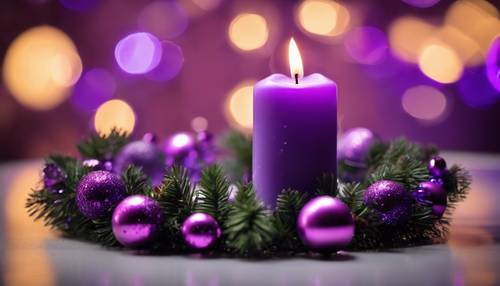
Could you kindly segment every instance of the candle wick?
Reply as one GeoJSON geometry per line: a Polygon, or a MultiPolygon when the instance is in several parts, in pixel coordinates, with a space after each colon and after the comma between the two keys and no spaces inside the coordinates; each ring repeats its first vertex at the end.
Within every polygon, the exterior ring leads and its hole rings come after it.
{"type": "Polygon", "coordinates": [[[299,75],[297,74],[294,75],[295,79],[295,83],[298,84],[299,83],[298,80],[299,75]]]}

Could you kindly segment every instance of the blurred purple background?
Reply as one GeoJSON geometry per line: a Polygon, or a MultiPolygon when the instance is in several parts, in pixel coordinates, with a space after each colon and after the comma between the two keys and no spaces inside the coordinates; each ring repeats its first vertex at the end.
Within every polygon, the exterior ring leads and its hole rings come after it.
{"type": "MultiPolygon", "coordinates": [[[[294,37],[301,51],[306,74],[319,72],[336,81],[339,87],[339,118],[342,130],[358,126],[368,127],[384,138],[405,136],[423,143],[434,143],[444,149],[500,152],[500,43],[499,2],[488,1],[404,0],[381,1],[277,0],[179,0],[175,1],[71,0],[3,0],[0,4],[0,57],[3,69],[0,91],[0,161],[43,156],[53,151],[75,153],[74,143],[95,128],[94,115],[97,108],[109,99],[122,99],[135,111],[135,137],[151,131],[163,138],[174,132],[206,128],[217,133],[233,127],[249,133],[251,108],[248,95],[254,82],[276,72],[288,74],[287,47],[290,36],[294,37]],[[54,28],[38,30],[24,37],[25,46],[35,50],[22,50],[20,34],[39,25],[48,25],[54,28]],[[48,75],[52,76],[50,83],[37,80],[48,75]],[[52,45],[62,46],[52,50],[52,45]]],[[[114,119],[112,112],[101,111],[108,126],[114,119]]]]}

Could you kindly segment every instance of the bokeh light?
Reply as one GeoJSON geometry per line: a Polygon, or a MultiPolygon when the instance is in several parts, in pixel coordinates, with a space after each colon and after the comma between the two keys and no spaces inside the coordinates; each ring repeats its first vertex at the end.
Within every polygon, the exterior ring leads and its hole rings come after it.
{"type": "MultiPolygon", "coordinates": [[[[437,31],[435,38],[440,40],[445,43],[454,50],[461,59],[466,66],[476,66],[482,64],[484,59],[483,55],[481,53],[479,44],[470,37],[455,27],[450,25],[446,25],[437,31]]],[[[434,39],[429,39],[431,41],[434,39]]]]}
{"type": "Polygon", "coordinates": [[[389,29],[389,39],[390,45],[395,55],[399,58],[406,61],[414,63],[418,62],[419,53],[425,44],[428,38],[432,36],[435,32],[436,28],[429,24],[415,17],[402,17],[392,23],[389,29]]]}
{"type": "Polygon", "coordinates": [[[420,85],[409,88],[405,91],[402,97],[402,104],[403,108],[408,114],[417,119],[429,122],[434,122],[442,118],[445,112],[447,105],[446,96],[440,91],[433,87],[424,85],[420,85]]]}
{"type": "Polygon", "coordinates": [[[402,2],[406,3],[412,6],[419,8],[428,8],[433,6],[439,2],[441,0],[402,0],[402,2]]]}
{"type": "Polygon", "coordinates": [[[229,26],[228,33],[229,39],[233,46],[244,51],[251,51],[263,47],[268,40],[269,34],[268,26],[265,18],[258,14],[246,13],[237,16],[232,20],[229,26]]]}
{"type": "Polygon", "coordinates": [[[102,0],[59,0],[60,4],[66,8],[71,10],[80,11],[86,11],[91,9],[97,6],[101,1],[102,0]]]}
{"type": "Polygon", "coordinates": [[[387,55],[388,49],[388,42],[384,32],[375,27],[367,26],[359,27],[352,30],[346,35],[344,42],[344,46],[351,57],[359,63],[372,65],[379,62],[387,55]]]}
{"type": "Polygon", "coordinates": [[[117,128],[124,132],[128,133],[132,132],[135,126],[135,115],[133,109],[123,100],[114,99],[106,102],[101,105],[97,110],[95,114],[94,121],[94,126],[96,131],[100,134],[105,135],[110,133],[113,128],[117,128]]]}
{"type": "Polygon", "coordinates": [[[225,107],[225,113],[229,123],[233,127],[243,132],[247,133],[251,132],[253,125],[253,87],[256,81],[252,80],[246,80],[237,85],[234,89],[229,92],[226,102],[225,107]]]}
{"type": "Polygon", "coordinates": [[[205,117],[199,116],[197,116],[191,120],[191,128],[196,132],[201,132],[207,130],[208,126],[208,121],[205,117]]]}
{"type": "Polygon", "coordinates": [[[120,40],[115,47],[115,58],[121,69],[130,74],[143,74],[148,72],[157,67],[162,57],[162,47],[160,41],[153,35],[149,33],[142,32],[131,34],[120,40]]]}
{"type": "Polygon", "coordinates": [[[139,14],[137,21],[140,28],[157,36],[162,39],[172,39],[182,34],[186,29],[188,25],[188,19],[187,14],[183,7],[174,1],[154,1],[145,6],[139,14]]]}
{"type": "Polygon", "coordinates": [[[12,43],[6,52],[3,68],[3,75],[6,86],[18,102],[30,108],[40,110],[49,110],[63,102],[68,96],[70,88],[79,78],[82,70],[82,64],[74,44],[68,36],[58,29],[48,26],[39,26],[30,29],[19,35],[12,43]]]}
{"type": "Polygon", "coordinates": [[[500,36],[497,36],[492,43],[487,56],[486,61],[486,65],[485,63],[487,77],[492,86],[500,93],[500,36]]]}
{"type": "Polygon", "coordinates": [[[345,32],[349,25],[350,19],[350,14],[346,7],[334,1],[322,0],[304,0],[297,8],[296,15],[296,19],[299,26],[300,27],[307,32],[315,35],[328,36],[330,37],[339,35],[345,32]]]}
{"type": "Polygon", "coordinates": [[[420,55],[418,64],[421,71],[430,78],[440,83],[451,83],[457,81],[463,73],[463,65],[460,58],[458,56],[451,48],[443,44],[431,44],[422,50],[420,55]]]}
{"type": "Polygon", "coordinates": [[[167,81],[172,79],[179,74],[182,68],[184,62],[184,58],[182,50],[179,46],[172,42],[168,41],[163,41],[161,44],[162,50],[162,54],[159,62],[157,66],[147,74],[147,78],[158,81],[167,81]]]}
{"type": "Polygon", "coordinates": [[[448,10],[445,17],[445,25],[453,26],[473,39],[478,44],[483,55],[486,55],[489,46],[492,41],[500,32],[499,10],[492,4],[483,0],[460,0],[453,3],[448,10]]]}
{"type": "Polygon", "coordinates": [[[71,97],[71,101],[74,106],[83,111],[92,112],[96,110],[100,105],[113,97],[116,89],[116,82],[112,74],[106,70],[101,68],[95,68],[85,72],[73,89],[73,94],[71,97]]]}
{"type": "Polygon", "coordinates": [[[461,80],[457,84],[460,95],[462,99],[468,106],[479,109],[487,107],[499,101],[500,101],[500,93],[489,82],[489,81],[485,75],[484,67],[478,67],[466,70],[461,80]]]}

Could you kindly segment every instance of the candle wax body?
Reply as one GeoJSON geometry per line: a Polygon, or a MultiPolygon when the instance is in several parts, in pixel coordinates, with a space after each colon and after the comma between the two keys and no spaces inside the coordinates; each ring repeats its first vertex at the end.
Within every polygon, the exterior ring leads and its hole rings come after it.
{"type": "Polygon", "coordinates": [[[318,178],[324,173],[336,173],[337,102],[337,88],[335,83],[322,75],[316,73],[303,78],[296,84],[294,79],[281,74],[274,74],[258,82],[254,88],[253,151],[253,183],[258,196],[268,205],[274,206],[278,195],[282,190],[290,188],[305,192],[314,193],[318,178]]]}

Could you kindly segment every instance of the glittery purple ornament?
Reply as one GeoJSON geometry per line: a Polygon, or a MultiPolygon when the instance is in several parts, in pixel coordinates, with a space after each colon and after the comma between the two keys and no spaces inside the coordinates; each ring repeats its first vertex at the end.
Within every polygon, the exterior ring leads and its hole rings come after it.
{"type": "Polygon", "coordinates": [[[428,181],[430,182],[422,182],[417,190],[415,190],[412,194],[416,201],[426,206],[430,206],[434,215],[439,218],[443,215],[446,209],[447,203],[447,195],[445,189],[440,185],[436,183],[428,181]]]}
{"type": "Polygon", "coordinates": [[[207,214],[203,213],[195,213],[190,216],[186,219],[182,225],[181,230],[182,235],[187,245],[192,248],[198,250],[205,250],[210,248],[214,246],[221,235],[221,229],[219,225],[215,219],[211,216],[207,214]]]}
{"type": "Polygon", "coordinates": [[[43,170],[43,177],[44,187],[50,190],[53,190],[56,185],[61,183],[65,180],[67,175],[56,165],[51,163],[47,164],[46,164],[43,170]]]}
{"type": "Polygon", "coordinates": [[[158,203],[151,198],[143,195],[134,195],[128,197],[119,203],[115,209],[112,216],[112,227],[115,238],[125,247],[136,248],[145,247],[154,240],[159,231],[159,228],[163,220],[161,209],[158,203]]]}
{"type": "Polygon", "coordinates": [[[447,172],[446,162],[442,157],[438,156],[434,156],[429,160],[428,167],[429,173],[434,177],[442,177],[447,174],[448,170],[447,172]]]}
{"type": "Polygon", "coordinates": [[[131,142],[124,146],[116,157],[114,166],[117,173],[121,174],[130,164],[141,168],[143,172],[151,178],[151,181],[154,186],[160,185],[163,178],[166,166],[165,165],[165,158],[164,154],[154,143],[142,140],[131,142]]]}
{"type": "Polygon", "coordinates": [[[393,181],[387,180],[380,180],[369,186],[364,195],[364,203],[370,208],[376,211],[380,214],[382,222],[389,225],[397,225],[409,218],[411,205],[411,201],[409,196],[402,185],[393,181]]]}
{"type": "Polygon", "coordinates": [[[345,132],[341,137],[339,141],[337,155],[339,160],[345,160],[347,164],[354,166],[364,166],[369,151],[372,146],[376,142],[377,138],[372,131],[366,128],[354,128],[345,132]]]}
{"type": "Polygon", "coordinates": [[[345,249],[352,239],[354,232],[354,223],[350,208],[338,199],[328,196],[319,196],[309,201],[302,209],[299,214],[297,223],[298,233],[302,241],[309,249],[320,252],[332,252],[345,249]]]}
{"type": "Polygon", "coordinates": [[[84,216],[90,219],[94,219],[102,217],[108,213],[114,206],[126,196],[126,189],[125,185],[118,175],[106,171],[93,171],[84,176],[80,181],[76,189],[76,203],[79,210],[84,216]]]}

